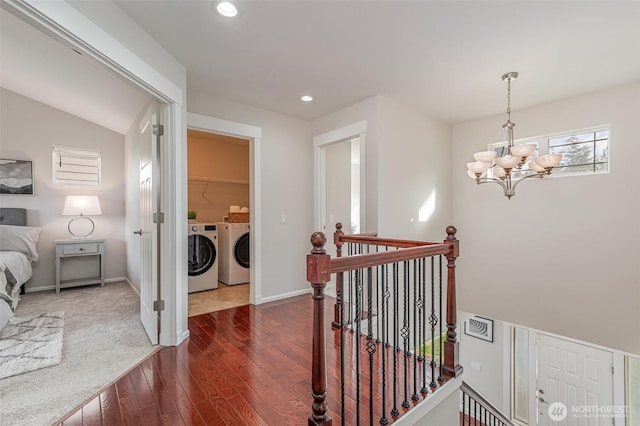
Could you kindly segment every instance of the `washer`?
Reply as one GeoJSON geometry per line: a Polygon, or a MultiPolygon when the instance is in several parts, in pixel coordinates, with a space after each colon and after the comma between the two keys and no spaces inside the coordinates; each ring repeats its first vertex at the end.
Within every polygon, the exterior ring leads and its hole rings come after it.
{"type": "Polygon", "coordinates": [[[188,292],[190,293],[214,289],[218,288],[219,258],[217,224],[213,223],[190,223],[188,226],[188,292]]]}
{"type": "Polygon", "coordinates": [[[220,273],[219,277],[220,281],[228,285],[233,285],[247,283],[250,281],[250,244],[249,223],[218,223],[218,227],[220,246],[220,265],[219,269],[220,273]]]}

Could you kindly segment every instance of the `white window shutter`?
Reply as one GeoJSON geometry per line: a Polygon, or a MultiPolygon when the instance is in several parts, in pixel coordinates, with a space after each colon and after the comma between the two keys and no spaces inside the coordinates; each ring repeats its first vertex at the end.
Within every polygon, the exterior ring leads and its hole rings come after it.
{"type": "Polygon", "coordinates": [[[57,146],[52,146],[52,171],[53,175],[52,179],[54,184],[65,184],[91,186],[97,186],[101,185],[101,151],[57,146]]]}

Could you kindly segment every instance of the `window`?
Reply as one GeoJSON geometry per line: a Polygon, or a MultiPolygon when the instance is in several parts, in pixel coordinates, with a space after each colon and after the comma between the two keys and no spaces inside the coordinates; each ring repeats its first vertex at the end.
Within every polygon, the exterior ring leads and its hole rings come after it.
{"type": "Polygon", "coordinates": [[[529,333],[527,329],[516,327],[512,327],[512,414],[513,420],[517,420],[521,424],[529,424],[529,382],[528,378],[529,364],[529,333]]]}
{"type": "Polygon", "coordinates": [[[640,358],[628,356],[626,358],[626,396],[628,423],[630,425],[636,425],[640,424],[640,358]]]}
{"type": "MultiPolygon", "coordinates": [[[[609,169],[609,128],[603,128],[594,129],[555,135],[543,138],[517,140],[515,144],[536,144],[538,147],[533,156],[562,153],[563,155],[561,163],[553,169],[550,177],[557,176],[593,174],[607,173],[609,169]]],[[[505,154],[506,142],[489,144],[489,150],[495,150],[498,156],[505,154]]],[[[522,177],[523,172],[514,170],[511,175],[516,179],[522,177]]],[[[522,171],[528,170],[528,165],[524,164],[522,171]]]]}
{"type": "Polygon", "coordinates": [[[101,151],[57,146],[52,146],[52,180],[54,184],[69,184],[89,186],[99,186],[101,183],[101,151]]]}

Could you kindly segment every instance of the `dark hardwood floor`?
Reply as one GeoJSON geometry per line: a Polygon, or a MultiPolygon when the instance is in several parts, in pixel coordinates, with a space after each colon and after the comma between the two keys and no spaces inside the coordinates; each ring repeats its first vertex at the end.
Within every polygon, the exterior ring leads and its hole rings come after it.
{"type": "MultiPolygon", "coordinates": [[[[312,300],[310,294],[257,306],[249,305],[197,316],[189,318],[190,338],[177,347],[166,347],[156,352],[88,402],[63,418],[57,423],[65,426],[79,425],[306,425],[311,411],[311,354],[312,300]]],[[[338,379],[339,359],[333,345],[337,340],[327,320],[327,361],[329,368],[329,410],[335,424],[339,424],[339,386],[338,379]]],[[[329,320],[333,314],[333,299],[326,299],[326,316],[329,320]]],[[[354,413],[355,401],[346,399],[347,413],[354,413]]],[[[368,423],[368,414],[364,413],[360,423],[368,423]]],[[[364,411],[368,410],[368,399],[362,402],[364,411]]],[[[368,376],[363,374],[362,379],[368,383],[368,376]]]]}

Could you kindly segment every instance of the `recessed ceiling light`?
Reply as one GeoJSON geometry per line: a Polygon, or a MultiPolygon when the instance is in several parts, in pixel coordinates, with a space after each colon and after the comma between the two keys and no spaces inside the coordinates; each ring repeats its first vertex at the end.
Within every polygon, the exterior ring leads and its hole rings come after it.
{"type": "Polygon", "coordinates": [[[309,95],[304,95],[300,97],[300,100],[304,102],[309,102],[313,101],[313,97],[309,95]]]}
{"type": "Polygon", "coordinates": [[[223,16],[228,17],[235,17],[238,13],[236,6],[232,3],[228,1],[222,1],[217,4],[216,8],[217,12],[223,16]]]}

